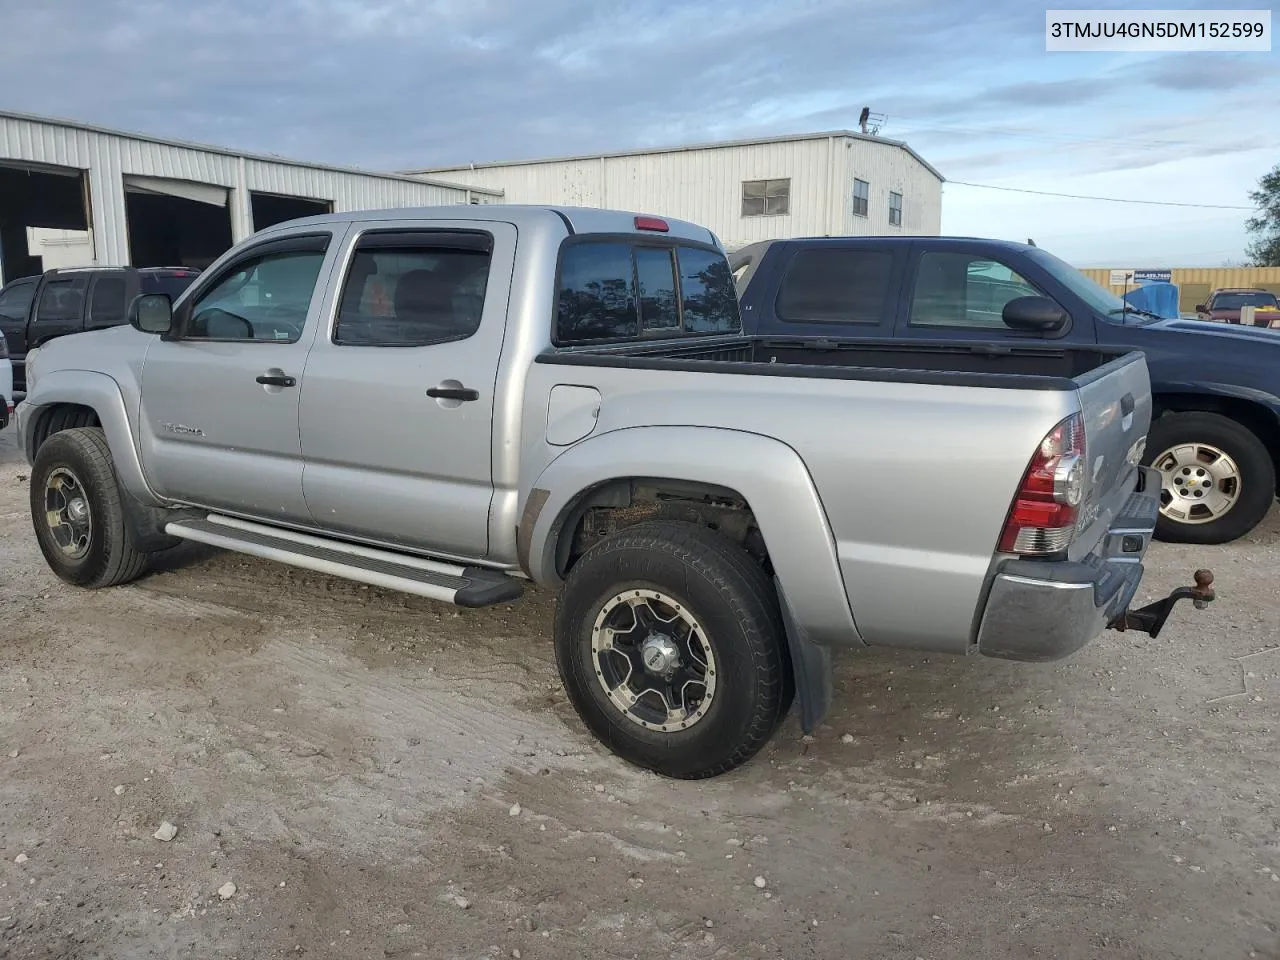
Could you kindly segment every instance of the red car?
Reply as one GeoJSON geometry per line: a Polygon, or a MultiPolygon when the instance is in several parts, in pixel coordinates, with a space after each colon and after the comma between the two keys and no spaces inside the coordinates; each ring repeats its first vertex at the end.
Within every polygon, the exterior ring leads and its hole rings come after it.
{"type": "Polygon", "coordinates": [[[1213,290],[1206,303],[1196,305],[1198,319],[1239,325],[1242,307],[1251,306],[1258,308],[1258,313],[1255,317],[1254,325],[1266,327],[1277,314],[1267,312],[1280,310],[1280,305],[1275,294],[1259,289],[1236,288],[1224,289],[1213,290]]]}

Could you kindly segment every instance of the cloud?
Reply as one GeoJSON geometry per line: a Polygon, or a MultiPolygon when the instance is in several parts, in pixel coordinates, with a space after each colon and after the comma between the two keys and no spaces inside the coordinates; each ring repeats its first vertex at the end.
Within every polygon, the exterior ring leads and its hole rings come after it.
{"type": "Polygon", "coordinates": [[[1072,78],[1061,80],[1037,82],[1029,81],[992,89],[980,95],[979,102],[1033,107],[1054,106],[1078,106],[1097,100],[1109,91],[1114,89],[1114,85],[1104,78],[1072,78]]]}
{"type": "MultiPolygon", "coordinates": [[[[1233,152],[1271,134],[1262,123],[1280,99],[1280,75],[1266,56],[1046,54],[1043,11],[1020,0],[986,0],[982,5],[915,0],[391,0],[43,0],[37,4],[0,3],[0,84],[8,108],[263,153],[379,169],[404,169],[851,127],[863,105],[890,116],[884,135],[905,139],[937,168],[960,179],[1067,190],[1103,171],[1161,170],[1182,157],[1210,171],[1231,162],[1233,152]]],[[[982,232],[985,205],[960,205],[964,231],[982,232]]],[[[1035,220],[1036,201],[1018,200],[1035,220]]]]}
{"type": "Polygon", "coordinates": [[[1149,85],[1158,89],[1184,92],[1225,91],[1254,86],[1269,79],[1275,80],[1277,69],[1254,55],[1209,55],[1198,53],[1160,59],[1150,64],[1142,73],[1142,79],[1149,85]]]}
{"type": "Polygon", "coordinates": [[[920,0],[806,0],[733,0],[715,5],[665,0],[608,0],[587,6],[578,0],[435,0],[207,0],[189,5],[103,0],[47,0],[37,8],[0,10],[0,36],[33,38],[10,46],[0,64],[1,88],[22,93],[17,108],[237,147],[373,166],[421,166],[450,162],[523,157],[738,135],[742,129],[795,129],[797,112],[848,109],[840,127],[855,122],[864,90],[930,51],[933,61],[957,75],[983,65],[981,38],[1004,35],[1017,0],[1000,0],[978,14],[920,0]]]}

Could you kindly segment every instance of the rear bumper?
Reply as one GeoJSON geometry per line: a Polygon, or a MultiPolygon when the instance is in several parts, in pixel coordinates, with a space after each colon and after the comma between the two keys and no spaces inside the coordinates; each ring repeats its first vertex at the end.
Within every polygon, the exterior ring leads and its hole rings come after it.
{"type": "Polygon", "coordinates": [[[1159,509],[1160,473],[1150,468],[1140,468],[1139,483],[1092,553],[1083,560],[1052,562],[1010,560],[1001,565],[992,585],[978,632],[977,648],[982,655],[1020,661],[1048,661],[1068,656],[1099,635],[1117,617],[1125,612],[1137,591],[1144,572],[1142,562],[1154,532],[1159,509]]]}

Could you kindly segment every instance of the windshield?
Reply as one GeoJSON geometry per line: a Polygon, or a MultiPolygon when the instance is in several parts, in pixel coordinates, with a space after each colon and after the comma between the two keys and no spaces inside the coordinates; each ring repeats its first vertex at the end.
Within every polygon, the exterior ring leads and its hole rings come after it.
{"type": "Polygon", "coordinates": [[[1211,306],[1211,310],[1238,310],[1245,306],[1272,307],[1278,306],[1276,295],[1260,292],[1258,293],[1245,293],[1221,294],[1214,297],[1211,306]]]}
{"type": "Polygon", "coordinates": [[[1124,301],[1064,261],[1040,248],[1029,248],[1024,252],[1035,262],[1100,316],[1119,322],[1134,323],[1146,323],[1159,318],[1153,315],[1126,305],[1124,301]]]}

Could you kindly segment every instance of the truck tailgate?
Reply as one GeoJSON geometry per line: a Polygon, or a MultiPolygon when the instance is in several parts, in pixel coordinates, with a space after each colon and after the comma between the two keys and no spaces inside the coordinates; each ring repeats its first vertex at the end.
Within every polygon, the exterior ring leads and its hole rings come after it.
{"type": "Polygon", "coordinates": [[[1136,482],[1136,466],[1151,419],[1152,403],[1148,369],[1140,353],[1129,353],[1102,366],[1081,378],[1078,393],[1085,424],[1085,483],[1078,524],[1079,533],[1071,552],[1087,553],[1096,543],[1097,535],[1123,507],[1136,482]]]}

